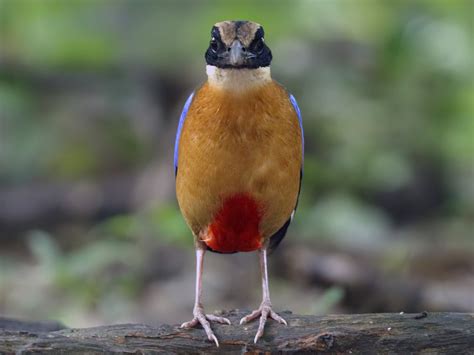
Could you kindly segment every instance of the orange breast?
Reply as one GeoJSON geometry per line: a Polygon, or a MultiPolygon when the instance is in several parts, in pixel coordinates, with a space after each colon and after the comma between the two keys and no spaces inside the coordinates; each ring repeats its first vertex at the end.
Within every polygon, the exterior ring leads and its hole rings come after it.
{"type": "Polygon", "coordinates": [[[176,185],[178,203],[185,219],[196,237],[201,239],[212,249],[223,252],[246,251],[256,250],[287,221],[295,206],[298,193],[302,158],[301,133],[297,116],[292,106],[287,93],[279,84],[272,82],[247,93],[236,95],[212,87],[206,84],[196,93],[184,124],[180,139],[176,185]]]}

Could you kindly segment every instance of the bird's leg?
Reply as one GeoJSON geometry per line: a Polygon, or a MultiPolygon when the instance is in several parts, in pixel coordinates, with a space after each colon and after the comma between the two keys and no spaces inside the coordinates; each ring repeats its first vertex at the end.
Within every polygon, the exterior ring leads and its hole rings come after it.
{"type": "Polygon", "coordinates": [[[263,297],[262,302],[259,308],[241,319],[240,324],[244,324],[260,316],[260,321],[259,325],[258,330],[254,339],[255,344],[263,334],[266,321],[268,317],[269,317],[279,322],[279,323],[287,325],[287,323],[285,320],[272,310],[272,305],[270,300],[270,296],[268,282],[267,255],[267,251],[265,246],[259,250],[259,256],[261,272],[263,297]]]}
{"type": "Polygon", "coordinates": [[[205,314],[203,307],[201,303],[202,287],[202,274],[203,262],[205,250],[202,246],[198,245],[196,249],[196,277],[195,298],[195,302],[193,312],[193,320],[186,322],[181,325],[181,328],[189,328],[194,327],[199,324],[201,324],[205,331],[207,335],[208,339],[215,342],[216,346],[220,345],[210,326],[210,321],[214,321],[220,323],[227,324],[231,324],[227,318],[221,317],[216,316],[211,314],[205,314]]]}

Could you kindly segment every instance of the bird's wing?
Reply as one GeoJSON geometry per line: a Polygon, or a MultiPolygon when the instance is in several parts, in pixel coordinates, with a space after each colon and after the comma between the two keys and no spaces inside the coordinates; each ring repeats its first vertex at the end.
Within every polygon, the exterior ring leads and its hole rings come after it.
{"type": "Polygon", "coordinates": [[[300,182],[296,204],[294,209],[291,215],[282,227],[275,233],[270,237],[269,248],[270,253],[278,246],[285,236],[288,228],[292,220],[298,204],[299,196],[301,189],[301,182],[303,174],[304,149],[304,133],[301,112],[295,98],[292,94],[289,94],[290,101],[294,108],[298,118],[301,132],[302,142],[302,165],[300,171],[300,182]]]}
{"type": "MultiPolygon", "coordinates": [[[[302,147],[303,161],[304,159],[304,134],[302,118],[300,109],[295,98],[291,93],[290,95],[290,100],[297,114],[299,122],[301,132],[302,142],[302,147]]],[[[300,168],[303,169],[303,166],[300,168]]]]}
{"type": "Polygon", "coordinates": [[[180,116],[180,118],[178,126],[175,140],[174,155],[174,163],[175,177],[177,173],[178,164],[178,160],[179,144],[181,134],[185,119],[193,98],[194,94],[194,92],[190,94],[190,95],[186,101],[180,116]]]}

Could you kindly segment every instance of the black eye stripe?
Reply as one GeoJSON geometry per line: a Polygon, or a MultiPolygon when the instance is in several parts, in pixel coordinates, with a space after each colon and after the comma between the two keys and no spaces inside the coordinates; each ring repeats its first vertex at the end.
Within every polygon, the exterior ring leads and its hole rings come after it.
{"type": "Polygon", "coordinates": [[[220,41],[221,39],[221,37],[220,32],[218,28],[214,26],[211,31],[211,36],[220,41]]]}
{"type": "Polygon", "coordinates": [[[249,47],[250,48],[254,48],[259,47],[259,48],[264,46],[263,37],[259,37],[261,38],[255,38],[251,43],[249,47]]]}
{"type": "Polygon", "coordinates": [[[264,37],[264,31],[262,27],[259,27],[256,32],[254,38],[254,40],[256,40],[264,37]]]}
{"type": "Polygon", "coordinates": [[[262,27],[259,27],[254,36],[254,38],[250,44],[249,47],[251,48],[260,47],[263,45],[264,31],[262,27]]]}

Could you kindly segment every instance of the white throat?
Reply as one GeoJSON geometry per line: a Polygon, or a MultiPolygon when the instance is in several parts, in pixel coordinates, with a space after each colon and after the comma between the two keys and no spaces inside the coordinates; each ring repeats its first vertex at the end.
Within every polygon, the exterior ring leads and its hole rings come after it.
{"type": "Polygon", "coordinates": [[[219,68],[215,66],[207,65],[206,70],[208,81],[210,85],[221,89],[225,89],[233,91],[243,91],[260,86],[272,81],[270,71],[270,67],[262,67],[254,69],[248,69],[244,68],[240,69],[224,68],[219,68]]]}

